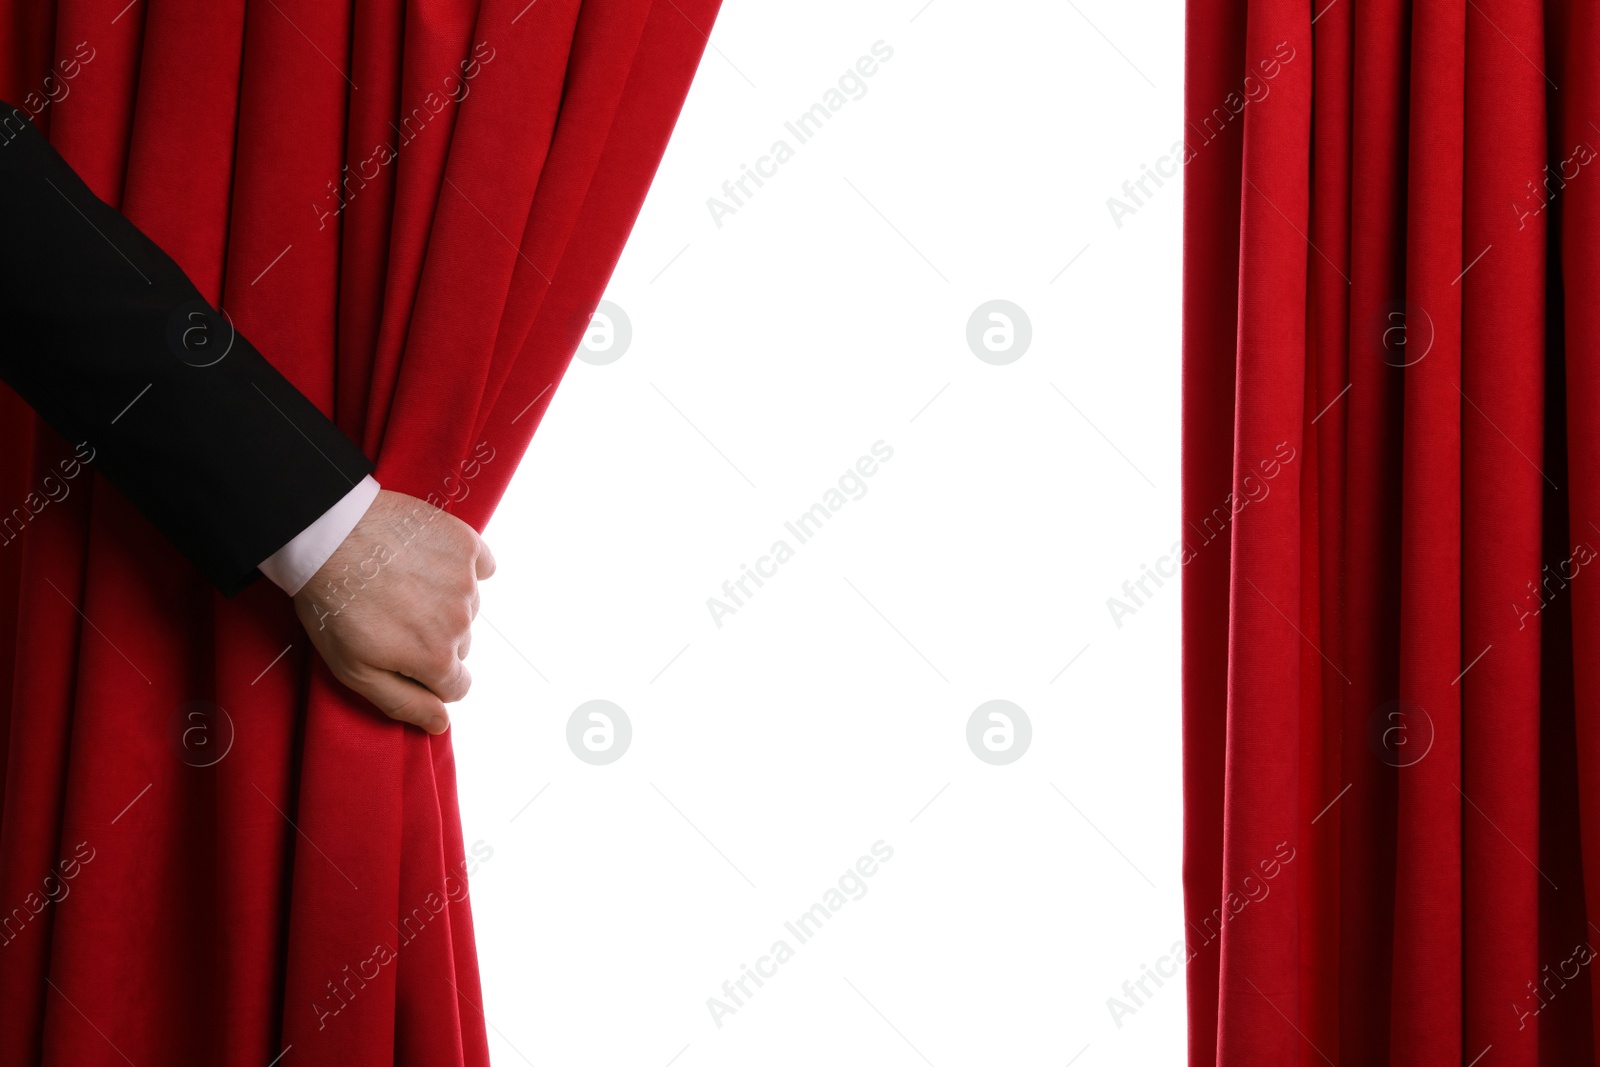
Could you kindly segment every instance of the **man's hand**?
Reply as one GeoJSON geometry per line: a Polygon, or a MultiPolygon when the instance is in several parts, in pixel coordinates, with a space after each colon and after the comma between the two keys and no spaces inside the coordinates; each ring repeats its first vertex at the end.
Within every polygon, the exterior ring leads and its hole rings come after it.
{"type": "Polygon", "coordinates": [[[444,703],[462,699],[468,693],[470,677],[462,661],[470,648],[470,625],[479,608],[478,581],[492,575],[496,565],[487,547],[471,526],[417,498],[381,490],[361,521],[294,599],[296,612],[316,648],[340,681],[366,697],[388,716],[440,734],[449,726],[444,703]]]}

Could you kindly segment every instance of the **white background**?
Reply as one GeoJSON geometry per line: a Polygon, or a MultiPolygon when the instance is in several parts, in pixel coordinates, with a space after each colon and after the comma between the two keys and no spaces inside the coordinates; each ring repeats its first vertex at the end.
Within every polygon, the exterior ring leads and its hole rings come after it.
{"type": "Polygon", "coordinates": [[[770,5],[727,3],[669,150],[607,296],[632,322],[629,348],[608,366],[575,362],[486,537],[500,562],[475,630],[473,694],[454,714],[465,837],[494,850],[471,884],[494,1062],[701,1067],[742,1064],[1178,1064],[1184,1055],[1182,973],[1116,1020],[1107,1002],[1181,940],[1179,589],[1171,580],[1117,625],[1106,603],[1169,551],[1178,534],[1180,181],[1170,180],[1117,225],[1106,203],[1181,138],[1182,5],[859,0],[770,5]],[[968,316],[993,298],[1015,302],[1031,320],[1032,344],[1009,366],[982,362],[967,345],[968,316]],[[567,745],[568,717],[592,699],[615,701],[632,723],[632,744],[609,766],[583,763],[567,745]],[[1032,743],[1013,764],[990,766],[967,746],[967,719],[991,699],[1014,701],[1031,720],[1032,743]],[[881,440],[894,454],[807,544],[784,531],[881,440]],[[881,40],[894,53],[806,144],[785,130],[881,40]],[[785,930],[881,840],[894,853],[806,944],[785,930]],[[718,226],[705,203],[781,138],[795,155],[718,226]],[[706,603],[782,538],[795,555],[717,627],[706,603]],[[706,1002],[783,939],[795,954],[718,1025],[706,1002]]]}

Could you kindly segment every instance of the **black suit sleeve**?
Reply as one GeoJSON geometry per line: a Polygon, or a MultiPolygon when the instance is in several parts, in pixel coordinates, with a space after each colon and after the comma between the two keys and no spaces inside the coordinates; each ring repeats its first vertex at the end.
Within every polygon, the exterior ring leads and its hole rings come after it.
{"type": "Polygon", "coordinates": [[[176,263],[123,216],[96,197],[18,109],[0,102],[0,208],[5,220],[0,245],[0,374],[43,418],[93,462],[196,567],[228,596],[259,576],[257,565],[317,519],[374,468],[372,462],[203,298],[176,263]]]}

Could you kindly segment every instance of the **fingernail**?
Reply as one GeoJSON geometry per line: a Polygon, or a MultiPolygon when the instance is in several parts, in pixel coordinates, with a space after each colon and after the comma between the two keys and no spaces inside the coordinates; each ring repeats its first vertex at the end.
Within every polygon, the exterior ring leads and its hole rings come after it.
{"type": "Polygon", "coordinates": [[[433,734],[440,734],[444,732],[447,727],[447,720],[443,717],[436,716],[429,720],[426,729],[433,734]]]}

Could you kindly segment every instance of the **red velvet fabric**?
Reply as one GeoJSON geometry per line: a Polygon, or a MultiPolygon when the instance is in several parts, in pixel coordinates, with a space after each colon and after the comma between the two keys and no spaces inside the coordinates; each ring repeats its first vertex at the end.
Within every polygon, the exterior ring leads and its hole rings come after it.
{"type": "Polygon", "coordinates": [[[1600,926],[1600,179],[1600,24],[1594,6],[1559,0],[1381,0],[1287,4],[1265,0],[1188,0],[1184,277],[1184,590],[1185,878],[1191,1065],[1529,1066],[1595,1064],[1600,926]]]}
{"type": "MultiPolygon", "coordinates": [[[[517,464],[613,268],[666,144],[716,14],[717,0],[265,0],[76,0],[0,2],[0,97],[23,104],[92,187],[162,245],[277,366],[373,456],[384,487],[431,499],[481,529],[517,464]]],[[[0,553],[0,663],[9,681],[0,839],[0,1064],[342,1064],[487,1065],[488,1051],[464,876],[486,853],[461,841],[450,741],[391,723],[329,678],[279,591],[263,581],[230,602],[212,592],[106,483],[83,476],[0,553]]],[[[45,429],[23,448],[30,427],[8,394],[0,479],[8,510],[69,447],[45,429]]]]}

